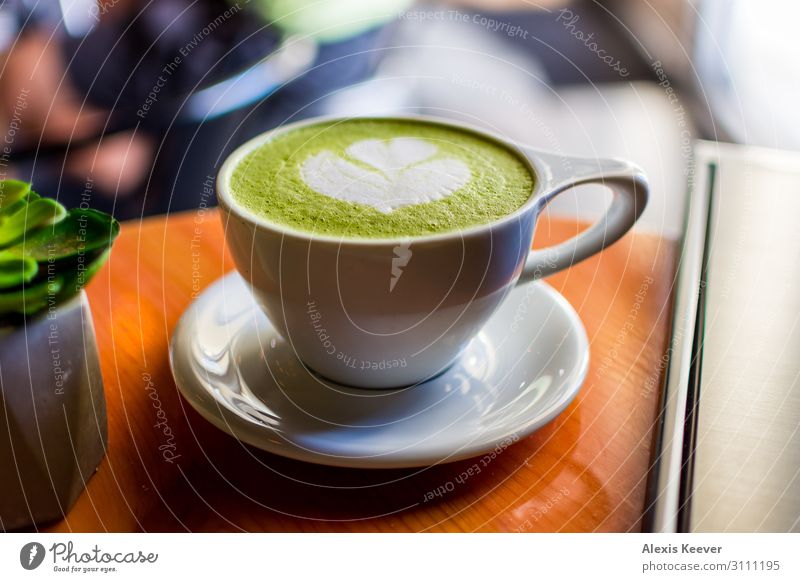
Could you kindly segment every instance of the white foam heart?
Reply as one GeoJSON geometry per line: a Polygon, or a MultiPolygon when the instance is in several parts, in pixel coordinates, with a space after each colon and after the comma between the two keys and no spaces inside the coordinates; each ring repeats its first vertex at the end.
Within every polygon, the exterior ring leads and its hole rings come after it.
{"type": "Polygon", "coordinates": [[[388,213],[400,207],[442,199],[462,187],[470,178],[470,170],[463,161],[453,158],[430,159],[439,151],[435,145],[421,139],[409,137],[400,137],[388,140],[369,139],[357,142],[346,149],[347,156],[368,165],[369,169],[340,157],[329,151],[324,151],[306,158],[300,169],[301,176],[307,185],[319,193],[339,200],[367,204],[384,213],[388,213]]]}

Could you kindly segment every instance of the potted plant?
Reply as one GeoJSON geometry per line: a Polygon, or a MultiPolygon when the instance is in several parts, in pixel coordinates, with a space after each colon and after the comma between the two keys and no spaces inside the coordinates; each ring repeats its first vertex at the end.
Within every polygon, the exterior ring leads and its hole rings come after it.
{"type": "Polygon", "coordinates": [[[104,455],[107,442],[107,425],[103,390],[91,316],[83,287],[107,259],[112,243],[119,231],[119,223],[107,214],[87,208],[66,210],[59,202],[36,194],[28,183],[15,180],[0,180],[0,529],[13,529],[62,517],[76,499],[104,455]]]}

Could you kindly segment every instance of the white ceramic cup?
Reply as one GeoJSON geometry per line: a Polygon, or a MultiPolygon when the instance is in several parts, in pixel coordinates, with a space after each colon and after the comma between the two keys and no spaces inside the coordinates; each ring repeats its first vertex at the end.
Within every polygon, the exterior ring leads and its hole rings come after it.
{"type": "Polygon", "coordinates": [[[401,239],[356,239],[320,235],[288,228],[252,213],[234,202],[228,186],[233,169],[249,152],[282,133],[332,118],[314,119],[287,125],[256,137],[236,149],[223,164],[217,180],[217,193],[227,242],[240,273],[249,284],[258,304],[305,364],[320,375],[341,384],[366,388],[400,387],[422,382],[444,371],[454,361],[516,284],[548,276],[590,256],[616,241],[631,228],[644,209],[649,194],[643,171],[627,161],[571,158],[521,147],[490,133],[455,122],[416,116],[414,120],[466,130],[518,152],[536,179],[529,200],[516,211],[493,222],[458,231],[401,239]],[[608,187],[614,195],[606,214],[589,229],[561,244],[541,250],[530,250],[537,217],[549,201],[572,186],[596,182],[608,187]]]}

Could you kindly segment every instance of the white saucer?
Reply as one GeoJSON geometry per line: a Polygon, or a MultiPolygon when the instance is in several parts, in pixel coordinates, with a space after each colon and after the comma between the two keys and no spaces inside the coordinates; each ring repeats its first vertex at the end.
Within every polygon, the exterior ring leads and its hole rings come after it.
{"type": "Polygon", "coordinates": [[[516,288],[452,367],[435,379],[416,386],[395,390],[366,390],[339,386],[322,379],[305,368],[254,302],[244,280],[235,272],[210,285],[182,316],[173,337],[170,354],[172,370],[180,392],[198,412],[217,427],[244,442],[276,454],[300,460],[343,467],[386,468],[425,466],[476,456],[517,441],[550,421],[571,403],[587,375],[589,355],[587,336],[577,314],[563,297],[541,281],[516,288]]]}

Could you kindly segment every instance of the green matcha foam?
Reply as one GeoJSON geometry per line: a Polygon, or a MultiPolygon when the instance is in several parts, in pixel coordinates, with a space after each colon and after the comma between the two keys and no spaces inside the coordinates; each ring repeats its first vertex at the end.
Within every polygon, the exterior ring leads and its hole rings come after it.
{"type": "Polygon", "coordinates": [[[270,221],[298,230],[324,235],[364,238],[400,238],[454,231],[492,222],[515,211],[527,201],[533,189],[534,180],[528,167],[512,150],[465,130],[412,120],[353,119],[339,122],[324,122],[280,133],[245,156],[233,170],[229,185],[232,198],[245,209],[270,221]]]}

